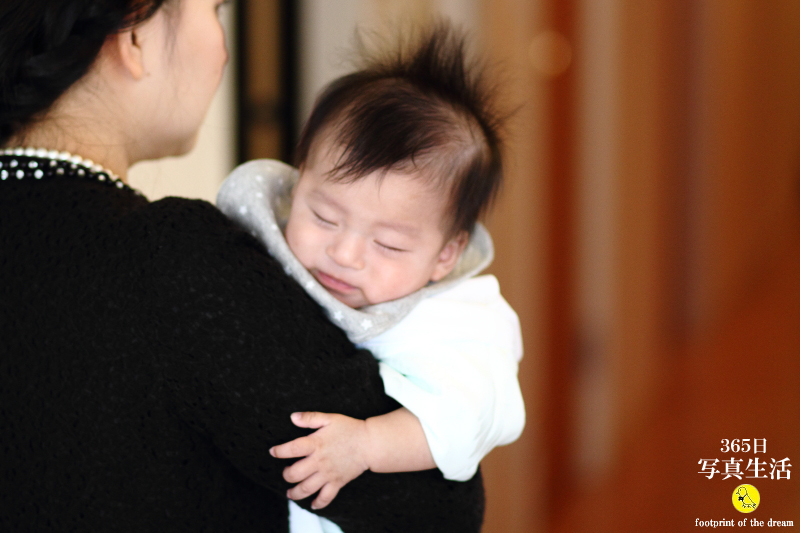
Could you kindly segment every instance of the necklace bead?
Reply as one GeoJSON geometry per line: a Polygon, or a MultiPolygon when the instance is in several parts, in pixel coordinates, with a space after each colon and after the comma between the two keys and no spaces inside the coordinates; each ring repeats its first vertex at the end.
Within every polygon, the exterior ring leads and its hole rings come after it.
{"type": "Polygon", "coordinates": [[[80,177],[92,177],[101,182],[108,182],[119,188],[130,188],[114,173],[91,160],[67,152],[29,147],[17,147],[0,150],[0,157],[14,157],[6,162],[0,160],[0,180],[4,181],[13,176],[20,180],[26,177],[32,177],[38,180],[43,178],[46,174],[64,176],[68,168],[80,177]],[[26,162],[18,159],[23,158],[34,158],[46,161],[38,161],[34,159],[26,162]]]}

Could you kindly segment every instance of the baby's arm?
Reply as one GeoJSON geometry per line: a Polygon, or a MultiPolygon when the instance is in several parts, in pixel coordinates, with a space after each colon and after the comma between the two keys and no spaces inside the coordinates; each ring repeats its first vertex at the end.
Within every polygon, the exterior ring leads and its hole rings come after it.
{"type": "Polygon", "coordinates": [[[293,413],[292,422],[299,427],[318,429],[314,433],[272,448],[269,453],[278,458],[304,457],[284,470],[284,480],[298,484],[287,492],[287,497],[296,500],[303,499],[319,491],[319,494],[312,504],[312,509],[320,509],[328,505],[335,497],[343,486],[360,475],[366,470],[381,473],[416,471],[436,468],[421,425],[417,417],[404,407],[386,414],[361,420],[342,415],[315,412],[293,413]]]}
{"type": "Polygon", "coordinates": [[[436,465],[448,480],[466,481],[474,475],[482,458],[494,447],[514,441],[520,434],[524,425],[524,406],[517,379],[518,363],[523,353],[517,316],[500,295],[496,280],[489,275],[468,280],[449,290],[424,300],[398,325],[364,344],[379,359],[385,391],[419,419],[436,465]]]}

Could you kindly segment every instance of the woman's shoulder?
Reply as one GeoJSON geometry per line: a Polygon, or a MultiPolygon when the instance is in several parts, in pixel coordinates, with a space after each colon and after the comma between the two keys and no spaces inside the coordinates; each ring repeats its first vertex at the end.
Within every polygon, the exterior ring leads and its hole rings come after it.
{"type": "Polygon", "coordinates": [[[288,280],[279,264],[250,233],[228,218],[213,205],[202,200],[168,197],[146,204],[132,213],[133,224],[146,239],[145,245],[150,248],[154,270],[161,272],[170,271],[181,275],[167,277],[211,279],[216,278],[215,284],[233,285],[240,286],[248,282],[272,285],[286,285],[288,280]]]}
{"type": "Polygon", "coordinates": [[[268,255],[251,234],[231,220],[212,204],[204,200],[173,197],[167,197],[156,201],[149,202],[130,212],[127,217],[132,227],[141,226],[141,232],[150,242],[164,252],[173,251],[191,255],[207,253],[212,250],[224,251],[235,256],[240,255],[235,251],[240,248],[249,255],[258,250],[259,257],[268,255]]]}
{"type": "Polygon", "coordinates": [[[228,233],[235,229],[228,219],[212,204],[204,200],[175,197],[167,197],[150,202],[136,210],[135,216],[141,219],[142,223],[158,227],[166,232],[176,231],[180,234],[186,235],[198,231],[209,232],[214,235],[228,233]]]}

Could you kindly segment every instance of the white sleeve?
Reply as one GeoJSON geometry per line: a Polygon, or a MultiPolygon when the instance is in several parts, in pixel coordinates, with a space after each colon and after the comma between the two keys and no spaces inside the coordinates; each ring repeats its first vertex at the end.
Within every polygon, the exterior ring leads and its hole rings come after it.
{"type": "Polygon", "coordinates": [[[448,479],[466,481],[474,475],[482,458],[495,446],[511,443],[519,437],[525,423],[525,412],[517,378],[518,363],[523,353],[518,318],[501,296],[494,276],[480,276],[461,283],[454,288],[424,300],[395,327],[363,344],[378,358],[386,392],[419,418],[436,465],[448,479]]]}

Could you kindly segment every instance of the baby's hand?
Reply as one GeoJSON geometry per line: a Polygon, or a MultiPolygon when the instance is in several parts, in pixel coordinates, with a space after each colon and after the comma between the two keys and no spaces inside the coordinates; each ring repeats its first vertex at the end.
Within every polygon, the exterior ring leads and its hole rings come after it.
{"type": "Polygon", "coordinates": [[[368,469],[366,457],[367,430],[365,421],[352,418],[343,415],[314,412],[305,412],[291,414],[292,422],[299,427],[310,428],[319,428],[314,433],[274,447],[270,449],[270,455],[279,458],[305,457],[284,470],[283,477],[289,483],[299,483],[287,492],[287,497],[293,500],[303,499],[320,490],[318,495],[311,505],[312,509],[321,509],[328,505],[335,497],[342,487],[368,469]]]}

